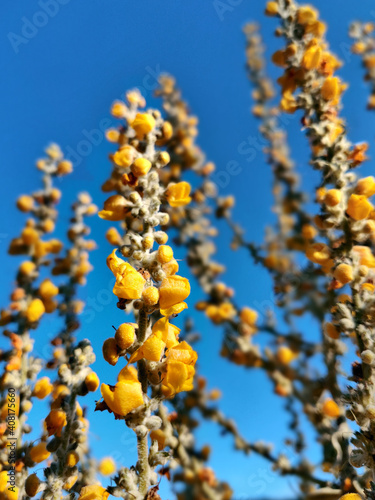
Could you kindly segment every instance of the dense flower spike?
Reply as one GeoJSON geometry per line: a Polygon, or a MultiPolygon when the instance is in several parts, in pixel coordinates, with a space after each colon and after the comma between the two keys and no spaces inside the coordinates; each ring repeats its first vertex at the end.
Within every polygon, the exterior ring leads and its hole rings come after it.
{"type": "Polygon", "coordinates": [[[115,336],[107,339],[103,345],[104,359],[114,366],[123,357],[127,357],[129,363],[137,363],[138,371],[132,366],[127,366],[121,370],[115,385],[102,384],[101,391],[104,401],[97,404],[97,410],[109,410],[118,419],[125,419],[127,425],[135,430],[138,443],[138,460],[136,471],[126,470],[127,482],[121,482],[119,477],[115,478],[116,487],[109,490],[133,498],[144,499],[151,485],[156,485],[155,466],[164,462],[161,457],[152,459],[152,452],[148,445],[149,430],[157,431],[161,424],[161,419],[151,415],[162,399],[171,397],[178,392],[191,390],[193,386],[194,366],[197,356],[194,350],[186,343],[178,340],[179,329],[167,319],[187,308],[183,301],[190,295],[190,283],[185,277],[175,275],[178,269],[172,247],[166,244],[168,237],[164,231],[157,230],[157,226],[169,224],[169,215],[161,210],[162,203],[168,203],[172,207],[184,206],[190,202],[190,185],[185,182],[164,186],[159,180],[159,171],[169,163],[169,155],[157,147],[165,145],[172,136],[172,124],[163,121],[159,112],[154,110],[139,111],[146,104],[137,90],[127,93],[127,103],[116,103],[111,110],[115,117],[125,119],[116,134],[114,130],[107,131],[107,136],[111,141],[118,142],[118,150],[112,155],[113,169],[111,177],[102,187],[105,192],[116,191],[104,204],[104,209],[98,214],[101,218],[113,221],[122,221],[123,238],[115,227],[107,233],[107,240],[116,247],[107,258],[107,265],[116,278],[113,292],[119,300],[117,305],[121,310],[132,306],[136,313],[136,323],[124,323],[117,327],[115,336]],[[157,321],[159,311],[165,317],[157,321]]]}
{"type": "Polygon", "coordinates": [[[34,396],[42,399],[52,391],[49,382],[45,379],[34,385],[35,380],[42,367],[42,361],[32,354],[33,344],[31,331],[37,328],[44,315],[52,313],[55,309],[54,299],[59,293],[59,287],[50,279],[40,280],[43,270],[49,266],[51,256],[60,252],[63,244],[57,239],[49,238],[48,234],[54,231],[57,215],[56,207],[62,194],[53,184],[54,178],[68,174],[72,169],[71,163],[65,160],[59,147],[52,143],[46,150],[46,157],[37,161],[37,167],[43,174],[43,188],[30,195],[21,195],[17,201],[17,208],[22,212],[28,213],[29,217],[20,235],[12,240],[9,247],[9,254],[26,256],[18,270],[15,287],[11,295],[11,301],[8,309],[2,311],[0,323],[5,326],[4,335],[11,340],[11,349],[1,353],[0,360],[5,362],[5,373],[1,378],[0,387],[2,396],[0,402],[2,409],[8,406],[6,395],[9,388],[16,391],[17,409],[14,426],[2,430],[1,436],[0,469],[9,470],[7,442],[10,432],[17,437],[17,445],[15,461],[20,464],[16,480],[20,495],[24,495],[24,487],[27,471],[24,465],[27,460],[29,446],[24,440],[31,429],[27,421],[27,414],[32,407],[31,398],[34,396]]]}

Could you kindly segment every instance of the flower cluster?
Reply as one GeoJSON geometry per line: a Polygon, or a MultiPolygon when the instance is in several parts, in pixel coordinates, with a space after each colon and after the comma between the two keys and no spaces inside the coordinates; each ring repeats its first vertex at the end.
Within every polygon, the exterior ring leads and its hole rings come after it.
{"type": "Polygon", "coordinates": [[[190,294],[189,280],[177,274],[179,266],[171,246],[167,245],[168,237],[166,232],[157,229],[158,225],[167,226],[170,216],[159,208],[166,202],[172,207],[182,207],[190,202],[190,186],[186,183],[170,183],[165,187],[160,183],[159,173],[170,161],[170,155],[162,148],[172,136],[172,126],[155,110],[142,110],[146,105],[138,91],[127,92],[127,103],[118,101],[113,104],[111,111],[114,116],[123,120],[119,128],[107,131],[107,139],[118,144],[118,149],[111,157],[113,168],[111,177],[103,186],[104,191],[116,191],[105,202],[99,215],[102,219],[121,222],[123,237],[115,227],[107,231],[107,240],[116,247],[107,258],[107,264],[115,278],[113,292],[118,298],[117,307],[124,310],[131,308],[135,311],[136,323],[124,322],[116,328],[115,336],[107,339],[103,345],[103,355],[105,360],[114,366],[123,357],[127,363],[120,371],[115,385],[102,384],[101,391],[104,401],[97,404],[97,409],[111,411],[117,419],[125,419],[127,425],[135,430],[138,443],[138,462],[135,470],[122,469],[115,479],[116,487],[109,490],[114,493],[118,491],[130,498],[144,498],[150,486],[156,484],[155,466],[165,461],[162,455],[158,455],[154,445],[148,448],[148,436],[150,431],[155,431],[161,426],[161,419],[151,414],[163,399],[172,397],[178,392],[192,390],[197,354],[186,341],[179,342],[180,330],[170,321],[187,307],[185,300],[190,294]]]}

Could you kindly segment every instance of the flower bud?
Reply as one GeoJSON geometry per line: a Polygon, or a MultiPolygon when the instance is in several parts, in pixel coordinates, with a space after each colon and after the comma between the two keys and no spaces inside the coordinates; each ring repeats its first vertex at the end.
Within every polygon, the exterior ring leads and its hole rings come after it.
{"type": "Polygon", "coordinates": [[[133,325],[128,323],[122,323],[116,331],[115,336],[115,341],[117,345],[121,350],[125,350],[129,348],[134,342],[135,338],[135,330],[133,325]]]}
{"type": "Polygon", "coordinates": [[[119,356],[117,348],[116,341],[113,337],[106,339],[103,344],[102,350],[104,359],[110,364],[113,366],[118,362],[119,356]]]}

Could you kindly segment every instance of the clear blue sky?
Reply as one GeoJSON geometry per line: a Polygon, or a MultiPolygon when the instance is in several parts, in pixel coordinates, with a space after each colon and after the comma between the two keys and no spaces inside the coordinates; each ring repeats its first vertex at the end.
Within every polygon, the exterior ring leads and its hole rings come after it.
{"type": "MultiPolygon", "coordinates": [[[[106,155],[111,149],[96,131],[112,121],[108,111],[111,102],[127,89],[138,86],[150,100],[158,72],[169,72],[176,77],[185,97],[200,120],[199,144],[221,172],[233,160],[239,162],[241,173],[220,189],[220,194],[236,194],[235,218],[246,227],[248,239],[261,241],[265,224],[272,222],[269,171],[260,150],[252,161],[238,151],[239,145],[250,137],[258,138],[257,123],[250,115],[249,87],[244,68],[244,40],[241,29],[246,21],[255,20],[262,24],[262,32],[270,53],[280,47],[272,35],[276,20],[263,17],[264,2],[257,0],[127,0],[39,0],[3,0],[1,7],[0,38],[0,57],[3,75],[0,84],[1,117],[0,132],[2,181],[0,185],[0,255],[2,264],[0,304],[7,303],[18,262],[18,258],[7,259],[7,249],[10,239],[18,234],[24,220],[23,214],[13,212],[15,197],[39,187],[39,177],[33,163],[50,141],[57,141],[75,162],[75,172],[60,183],[64,193],[60,217],[62,223],[68,222],[70,201],[82,189],[89,191],[99,206],[105,198],[99,188],[111,169],[106,155]],[[83,144],[88,135],[92,143],[88,150],[83,144]]],[[[196,316],[197,327],[204,337],[198,348],[200,371],[209,378],[211,386],[220,386],[224,392],[222,407],[227,414],[237,419],[241,431],[250,439],[280,442],[280,436],[288,435],[281,401],[272,395],[270,383],[261,373],[247,371],[231,365],[217,356],[222,335],[205,320],[196,316]]],[[[371,157],[375,116],[364,111],[368,93],[358,59],[350,55],[347,29],[354,10],[352,0],[313,1],[329,25],[328,40],[345,65],[340,74],[351,84],[344,101],[352,141],[369,140],[371,157]]],[[[268,473],[268,465],[254,456],[247,458],[233,452],[231,440],[219,436],[217,429],[204,427],[198,436],[199,442],[214,441],[211,463],[220,478],[230,481],[237,499],[260,497],[266,494],[273,497],[294,496],[293,482],[268,473]]],[[[253,265],[245,253],[232,254],[229,250],[229,234],[225,227],[220,227],[218,258],[227,262],[226,282],[235,288],[238,303],[250,305],[261,311],[267,306],[273,307],[272,287],[267,274],[253,265]]],[[[134,437],[108,414],[93,414],[90,408],[92,446],[98,456],[115,454],[119,461],[128,465],[135,461],[134,437]]],[[[103,340],[112,334],[110,327],[121,319],[113,298],[95,312],[94,322],[84,321],[80,337],[90,337],[98,354],[95,367],[104,382],[114,383],[117,370],[103,363],[100,352],[103,340]]],[[[110,276],[104,261],[110,248],[102,238],[108,224],[99,220],[92,220],[92,235],[101,245],[93,255],[95,270],[81,296],[91,302],[106,298],[110,276]]],[[[299,131],[298,119],[292,119],[288,127],[294,157],[307,187],[314,185],[316,178],[308,165],[306,144],[299,131]]],[[[355,2],[355,16],[362,20],[375,20],[375,8],[371,0],[355,2]]],[[[45,353],[45,335],[54,337],[57,324],[47,319],[42,331],[37,332],[37,349],[45,353]]],[[[192,293],[190,311],[199,293],[192,293]]],[[[273,67],[270,72],[275,77],[280,71],[273,67]]],[[[370,161],[363,171],[371,172],[370,161]]],[[[85,399],[93,406],[94,397],[85,399]]],[[[167,492],[167,486],[162,483],[162,491],[167,492]]]]}

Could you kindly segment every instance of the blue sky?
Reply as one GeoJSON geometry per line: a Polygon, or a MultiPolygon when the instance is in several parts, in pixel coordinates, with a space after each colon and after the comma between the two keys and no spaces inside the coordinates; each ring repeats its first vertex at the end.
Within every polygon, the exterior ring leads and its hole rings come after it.
{"type": "MultiPolygon", "coordinates": [[[[225,172],[229,162],[238,162],[239,174],[220,184],[225,175],[216,173],[221,195],[233,193],[237,200],[234,216],[245,228],[248,239],[261,241],[264,226],[272,221],[269,169],[259,148],[254,158],[240,152],[241,143],[258,139],[257,123],[250,115],[250,92],[244,68],[244,38],[240,29],[246,21],[255,20],[262,24],[262,32],[270,54],[279,47],[280,41],[272,36],[276,20],[263,17],[264,1],[255,0],[127,0],[39,0],[4,0],[1,5],[0,52],[3,76],[0,83],[1,108],[0,139],[3,180],[0,184],[0,202],[3,215],[0,220],[0,257],[3,264],[0,304],[7,303],[18,262],[18,258],[7,259],[7,245],[22,227],[24,216],[12,210],[16,196],[39,187],[39,175],[33,164],[49,141],[57,141],[75,164],[74,174],[58,183],[64,193],[60,214],[61,228],[68,222],[70,201],[81,190],[89,191],[99,206],[105,198],[99,187],[111,171],[107,156],[111,148],[103,139],[103,129],[114,122],[108,112],[111,102],[130,88],[139,87],[151,104],[156,75],[161,72],[169,72],[175,76],[193,111],[200,119],[199,143],[209,159],[216,163],[218,172],[225,172]]],[[[280,442],[280,436],[286,435],[286,422],[281,401],[272,395],[270,383],[260,372],[251,372],[231,365],[218,357],[222,335],[200,316],[193,315],[203,338],[198,348],[200,371],[209,378],[211,387],[220,386],[223,390],[222,409],[236,419],[246,438],[280,442]]],[[[340,73],[350,86],[344,99],[344,114],[349,124],[349,135],[353,142],[369,140],[371,157],[375,116],[364,111],[368,92],[358,58],[350,55],[347,29],[353,15],[353,0],[313,1],[329,25],[328,38],[331,46],[345,64],[340,73]]],[[[205,425],[198,436],[199,443],[214,442],[211,463],[220,478],[230,481],[238,500],[266,495],[277,497],[292,495],[295,490],[292,481],[268,475],[268,465],[255,456],[245,457],[232,451],[231,439],[220,436],[215,427],[205,425]]],[[[111,277],[103,261],[110,249],[103,236],[108,224],[96,219],[92,221],[92,235],[99,243],[99,249],[91,256],[95,269],[81,295],[95,312],[93,321],[88,321],[92,315],[84,317],[80,338],[89,337],[98,354],[95,367],[103,381],[114,383],[118,369],[107,366],[101,359],[101,343],[111,334],[111,326],[122,319],[108,291],[111,277]]],[[[249,305],[261,311],[267,306],[274,307],[271,283],[266,273],[253,265],[245,252],[232,253],[229,249],[230,232],[221,223],[218,244],[218,259],[227,263],[226,282],[235,288],[238,304],[249,305]]],[[[134,436],[106,414],[92,414],[93,397],[88,399],[90,410],[92,446],[97,456],[116,454],[118,461],[130,465],[135,459],[134,436]]],[[[316,176],[308,165],[306,142],[299,131],[298,119],[291,118],[287,126],[295,160],[307,187],[315,186],[316,176]]],[[[47,319],[42,330],[36,333],[38,352],[45,353],[45,336],[54,337],[57,323],[47,319]]],[[[356,2],[355,15],[360,20],[375,20],[375,9],[371,0],[356,2]]],[[[190,300],[190,312],[199,292],[194,291],[190,300]]],[[[270,67],[270,74],[275,78],[280,70],[270,67]]],[[[307,327],[306,336],[314,336],[313,327],[307,327]]],[[[363,169],[367,175],[371,170],[371,161],[363,169]]],[[[168,487],[162,483],[162,489],[168,497],[168,487]]]]}

